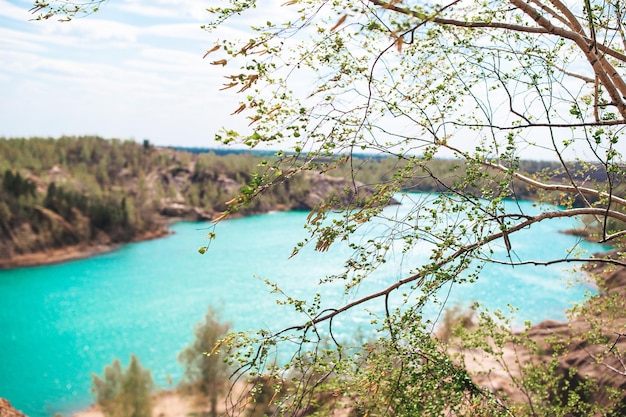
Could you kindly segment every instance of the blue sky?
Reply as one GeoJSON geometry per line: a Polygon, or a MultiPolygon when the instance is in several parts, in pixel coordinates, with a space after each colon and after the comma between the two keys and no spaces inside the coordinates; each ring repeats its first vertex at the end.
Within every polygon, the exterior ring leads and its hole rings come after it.
{"type": "MultiPolygon", "coordinates": [[[[33,21],[34,15],[29,13],[33,0],[0,0],[0,137],[15,137],[76,135],[93,134],[109,138],[133,139],[139,141],[146,139],[157,145],[215,147],[214,136],[222,127],[244,131],[249,123],[242,117],[229,116],[240,104],[234,90],[219,91],[232,68],[210,65],[216,55],[203,59],[205,52],[214,46],[218,36],[200,29],[212,18],[205,8],[218,4],[222,0],[111,0],[103,4],[100,11],[87,17],[63,23],[54,18],[47,21],[33,21]]],[[[285,0],[264,0],[258,11],[250,13],[221,29],[220,37],[249,39],[248,29],[259,18],[278,20],[293,12],[290,7],[281,7],[285,0]]],[[[524,158],[555,159],[554,153],[533,147],[521,152],[524,158]]],[[[459,146],[472,145],[465,135],[461,135],[459,146]]],[[[313,80],[298,80],[305,85],[313,80]]],[[[626,142],[618,146],[624,152],[626,142]]]]}
{"type": "Polygon", "coordinates": [[[234,93],[218,91],[224,81],[223,74],[202,55],[215,44],[216,36],[200,29],[211,18],[206,9],[210,2],[193,0],[115,0],[105,3],[98,13],[66,23],[53,19],[46,21],[32,21],[34,16],[28,12],[32,5],[31,0],[0,0],[0,137],[17,137],[95,134],[105,137],[140,140],[147,139],[158,145],[213,146],[214,133],[224,126],[233,127],[228,115],[239,105],[234,93]]]}

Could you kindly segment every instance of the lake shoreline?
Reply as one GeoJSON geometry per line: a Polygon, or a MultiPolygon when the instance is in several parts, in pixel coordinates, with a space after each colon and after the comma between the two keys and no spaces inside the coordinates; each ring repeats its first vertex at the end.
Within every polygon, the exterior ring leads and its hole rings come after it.
{"type": "MultiPolygon", "coordinates": [[[[156,230],[143,232],[128,242],[122,242],[113,244],[109,243],[82,244],[66,246],[61,248],[53,249],[25,254],[16,255],[8,259],[0,259],[0,270],[6,270],[30,267],[54,265],[66,262],[84,259],[99,255],[116,251],[121,247],[127,244],[157,239],[169,236],[173,233],[168,227],[177,221],[186,220],[190,220],[184,217],[169,218],[166,226],[156,230]]],[[[592,242],[588,233],[584,234],[578,229],[571,229],[560,232],[562,233],[582,237],[592,242]]],[[[235,215],[230,218],[244,217],[240,215],[235,215]]],[[[596,283],[590,282],[591,286],[596,283]]],[[[276,211],[286,211],[280,209],[276,211]]]]}
{"type": "Polygon", "coordinates": [[[163,228],[158,230],[143,232],[128,242],[118,243],[113,244],[109,243],[82,244],[67,246],[61,248],[24,254],[16,255],[8,259],[4,259],[0,260],[0,270],[6,270],[29,267],[44,266],[52,265],[76,260],[85,259],[95,256],[115,251],[125,244],[146,241],[160,238],[168,236],[174,233],[168,228],[163,228]]]}
{"type": "MultiPolygon", "coordinates": [[[[124,247],[125,243],[124,244],[112,245],[106,246],[108,245],[103,245],[102,251],[108,251],[122,249],[123,251],[127,251],[124,247]]],[[[190,222],[195,224],[188,226],[181,223],[181,227],[185,230],[191,227],[195,230],[199,230],[197,228],[202,226],[197,226],[195,221],[190,222]]],[[[80,411],[75,408],[74,409],[70,409],[67,415],[76,415],[70,413],[76,413],[80,411]]],[[[106,261],[106,260],[110,259],[114,259],[116,257],[110,256],[105,256],[103,257],[98,257],[106,261]]],[[[191,251],[193,255],[197,256],[197,251],[194,250],[194,246],[192,242],[191,251]]],[[[178,228],[176,225],[175,229],[179,235],[185,235],[178,228]]],[[[177,219],[172,222],[182,221],[186,224],[188,219],[177,219]]],[[[83,410],[86,410],[89,405],[88,403],[83,403],[81,407],[84,407],[83,410]]],[[[162,239],[166,242],[175,240],[175,238],[170,239],[162,239]]],[[[236,250],[239,250],[240,246],[239,241],[236,247],[235,245],[236,250]]],[[[85,250],[84,252],[84,256],[91,256],[85,250]]],[[[84,248],[74,248],[77,249],[94,249],[92,248],[86,247],[84,248]]],[[[274,218],[280,216],[268,216],[269,219],[274,218]]],[[[235,222],[242,224],[247,224],[247,222],[235,222]]],[[[596,250],[597,253],[604,252],[601,250],[596,250]]],[[[136,245],[138,248],[143,245],[136,245]]],[[[189,252],[189,249],[185,249],[186,252],[189,252]]],[[[205,223],[205,225],[210,225],[210,223],[205,223]]],[[[52,259],[48,258],[48,262],[52,259]]],[[[152,247],[152,244],[147,245],[152,247]]],[[[133,245],[132,245],[134,250],[135,245],[133,245]]],[[[145,235],[143,238],[146,239],[145,235]]],[[[179,415],[177,414],[171,414],[174,415],[179,415]]],[[[154,237],[159,237],[158,235],[154,237]]],[[[38,267],[34,269],[39,269],[38,267]]],[[[57,269],[62,269],[61,267],[57,269]]],[[[237,241],[240,239],[236,239],[237,241]]],[[[82,261],[80,264],[82,265],[82,261]]]]}
{"type": "MultiPolygon", "coordinates": [[[[184,388],[178,387],[179,388],[162,389],[152,392],[152,417],[178,417],[198,415],[201,416],[206,416],[210,415],[211,405],[208,398],[197,392],[191,392],[184,388]]],[[[76,411],[70,414],[71,417],[105,417],[103,410],[98,404],[93,404],[88,408],[76,411]]],[[[238,397],[244,395],[249,395],[250,385],[244,382],[239,381],[230,386],[230,394],[238,397]]],[[[216,405],[218,415],[223,416],[228,414],[229,402],[233,400],[229,395],[222,395],[218,400],[216,405]]],[[[348,417],[345,415],[334,415],[331,417],[348,417]]]]}

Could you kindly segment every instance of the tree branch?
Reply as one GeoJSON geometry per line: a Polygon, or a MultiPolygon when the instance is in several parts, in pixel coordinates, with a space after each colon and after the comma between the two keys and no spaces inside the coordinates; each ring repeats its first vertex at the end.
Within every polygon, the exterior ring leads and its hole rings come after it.
{"type": "MultiPolygon", "coordinates": [[[[307,323],[286,328],[272,334],[269,338],[276,337],[287,332],[305,330],[322,322],[332,319],[336,316],[368,301],[386,296],[398,288],[413,282],[417,282],[416,286],[421,286],[424,282],[426,276],[442,268],[456,259],[480,248],[491,242],[545,220],[557,218],[568,218],[583,215],[607,215],[607,210],[600,208],[593,208],[589,207],[558,211],[547,212],[531,217],[520,223],[510,227],[505,231],[495,233],[477,242],[459,248],[452,254],[413,275],[400,280],[380,291],[372,293],[325,314],[319,315],[307,323]]],[[[566,258],[561,260],[551,261],[551,263],[564,262],[586,262],[593,261],[620,265],[626,267],[626,263],[617,260],[598,258],[586,258],[582,259],[566,258]]],[[[626,214],[613,211],[609,211],[610,216],[620,220],[626,222],[626,214]]]]}
{"type": "MultiPolygon", "coordinates": [[[[518,172],[511,174],[517,179],[534,187],[549,191],[557,191],[573,193],[580,193],[585,195],[594,196],[598,198],[611,198],[612,201],[622,207],[626,207],[626,199],[624,199],[608,193],[589,188],[576,186],[572,186],[560,184],[547,184],[528,177],[518,172]]],[[[489,162],[484,162],[485,165],[499,170],[504,172],[509,170],[508,168],[502,165],[489,162]]]]}
{"type": "MultiPolygon", "coordinates": [[[[560,28],[558,33],[554,32],[542,27],[531,27],[509,23],[490,21],[465,21],[454,19],[446,19],[433,16],[426,16],[425,14],[378,0],[367,0],[371,3],[385,9],[391,10],[404,15],[413,17],[422,20],[426,20],[444,26],[451,26],[467,28],[484,28],[501,29],[527,33],[542,34],[552,34],[564,37],[573,41],[572,35],[576,35],[587,43],[592,41],[583,34],[579,34],[560,28]]],[[[598,50],[621,61],[626,62],[626,54],[611,48],[599,42],[596,46],[598,50]]]]}
{"type": "Polygon", "coordinates": [[[592,41],[580,34],[575,32],[569,31],[554,25],[546,18],[534,8],[522,0],[510,0],[511,3],[526,14],[551,34],[573,41],[585,56],[597,76],[611,98],[615,107],[616,107],[623,118],[626,118],[626,103],[622,100],[626,95],[626,86],[619,76],[616,71],[606,60],[603,56],[599,56],[594,52],[595,48],[592,41]]]}

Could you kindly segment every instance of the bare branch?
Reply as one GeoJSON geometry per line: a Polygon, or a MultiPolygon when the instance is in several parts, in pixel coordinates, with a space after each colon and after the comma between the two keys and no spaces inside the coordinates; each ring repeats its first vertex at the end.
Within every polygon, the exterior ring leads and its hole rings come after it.
{"type": "MultiPolygon", "coordinates": [[[[626,199],[624,199],[608,193],[584,187],[574,186],[559,184],[546,184],[528,177],[518,172],[514,172],[512,175],[517,179],[534,187],[549,191],[557,191],[575,193],[579,193],[600,198],[611,198],[611,201],[622,207],[626,208],[626,199]]],[[[484,162],[485,165],[499,170],[504,172],[509,170],[508,168],[500,164],[489,162],[484,162]]]]}
{"type": "Polygon", "coordinates": [[[622,117],[626,119],[626,103],[622,100],[626,95],[626,85],[614,68],[606,60],[603,56],[599,56],[594,51],[595,49],[593,44],[580,34],[554,26],[551,22],[522,0],[510,0],[512,4],[516,6],[534,20],[542,27],[552,34],[574,41],[585,56],[602,84],[613,101],[613,105],[616,106],[622,117]]]}

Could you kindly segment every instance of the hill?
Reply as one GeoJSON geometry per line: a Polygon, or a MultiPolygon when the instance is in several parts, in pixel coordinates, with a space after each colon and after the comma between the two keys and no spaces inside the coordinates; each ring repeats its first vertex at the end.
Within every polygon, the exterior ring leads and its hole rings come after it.
{"type": "MultiPolygon", "coordinates": [[[[5,268],[63,261],[108,250],[117,244],[167,235],[167,224],[175,219],[198,220],[212,220],[229,207],[225,203],[237,195],[245,185],[259,178],[268,171],[266,154],[240,153],[218,155],[213,152],[189,152],[185,150],[155,147],[146,142],[139,144],[133,141],[107,140],[97,137],[64,137],[58,138],[0,139],[0,266],[5,268]]],[[[355,196],[343,190],[354,187],[352,181],[318,174],[305,174],[279,177],[279,184],[252,204],[239,208],[235,216],[294,209],[309,210],[331,196],[347,202],[355,196]]],[[[365,192],[371,192],[360,183],[355,184],[365,192]]]]}

